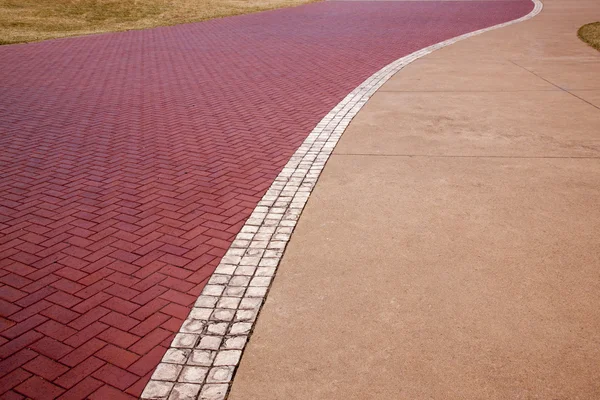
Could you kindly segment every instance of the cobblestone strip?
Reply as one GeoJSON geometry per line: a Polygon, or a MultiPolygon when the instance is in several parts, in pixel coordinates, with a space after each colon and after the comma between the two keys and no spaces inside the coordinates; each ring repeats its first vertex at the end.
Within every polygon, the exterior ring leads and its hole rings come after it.
{"type": "Polygon", "coordinates": [[[373,75],[342,100],[314,129],[288,162],[259,203],[239,233],[207,284],[142,394],[142,399],[185,399],[222,400],[226,397],[237,366],[273,279],[278,265],[295,226],[320,174],[339,139],[352,119],[376,91],[392,76],[409,63],[438,49],[478,34],[532,18],[542,10],[542,2],[534,0],[535,6],[531,13],[519,19],[463,35],[425,48],[393,62],[373,75]]]}

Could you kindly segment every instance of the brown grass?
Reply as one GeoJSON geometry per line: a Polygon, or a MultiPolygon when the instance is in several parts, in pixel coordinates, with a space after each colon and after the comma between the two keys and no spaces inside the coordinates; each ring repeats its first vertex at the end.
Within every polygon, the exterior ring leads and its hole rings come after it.
{"type": "Polygon", "coordinates": [[[590,23],[582,26],[578,31],[578,35],[580,39],[587,43],[591,46],[600,51],[600,22],[593,22],[595,23],[590,23]]]}
{"type": "Polygon", "coordinates": [[[113,31],[120,31],[178,24],[296,5],[311,2],[316,0],[0,0],[0,45],[62,37],[113,31]]]}

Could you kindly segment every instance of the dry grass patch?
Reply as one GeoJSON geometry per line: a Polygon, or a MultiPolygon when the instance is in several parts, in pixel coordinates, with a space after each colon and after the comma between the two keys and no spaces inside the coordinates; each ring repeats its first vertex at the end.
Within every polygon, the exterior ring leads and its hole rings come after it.
{"type": "Polygon", "coordinates": [[[178,24],[290,6],[311,2],[315,0],[0,0],[0,44],[8,44],[41,40],[45,39],[113,31],[120,31],[178,24]]]}
{"type": "Polygon", "coordinates": [[[595,23],[590,23],[582,26],[578,31],[578,35],[580,39],[587,43],[591,46],[600,51],[600,22],[593,22],[595,23]]]}

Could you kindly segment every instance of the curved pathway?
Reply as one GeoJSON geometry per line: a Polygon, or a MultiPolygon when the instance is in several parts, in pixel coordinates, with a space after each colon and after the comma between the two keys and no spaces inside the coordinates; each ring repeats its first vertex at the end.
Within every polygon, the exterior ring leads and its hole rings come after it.
{"type": "Polygon", "coordinates": [[[533,19],[479,35],[430,54],[406,66],[375,93],[348,126],[329,159],[292,236],[239,367],[228,400],[358,399],[600,399],[600,313],[600,241],[600,74],[600,53],[580,41],[575,34],[580,25],[600,18],[600,3],[594,0],[544,0],[544,10],[533,19]]]}
{"type": "Polygon", "coordinates": [[[331,2],[181,26],[0,47],[0,205],[0,395],[6,398],[115,398],[139,395],[217,264],[267,188],[315,125],[349,92],[381,67],[405,54],[458,35],[520,17],[533,9],[530,1],[425,2],[331,2]]]}

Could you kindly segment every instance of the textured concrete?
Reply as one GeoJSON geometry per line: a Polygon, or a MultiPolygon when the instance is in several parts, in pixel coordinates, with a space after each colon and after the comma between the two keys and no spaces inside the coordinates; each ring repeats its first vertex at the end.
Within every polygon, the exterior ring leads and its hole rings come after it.
{"type": "Polygon", "coordinates": [[[569,93],[558,90],[552,91],[486,92],[405,93],[391,92],[379,92],[365,108],[365,112],[353,121],[337,147],[338,154],[432,155],[459,156],[557,156],[596,156],[598,152],[598,129],[600,122],[600,114],[597,109],[569,93]]]}
{"type": "Polygon", "coordinates": [[[594,73],[600,54],[579,41],[574,33],[581,24],[600,18],[600,5],[593,1],[548,0],[542,13],[533,20],[466,40],[432,54],[402,70],[378,92],[352,122],[329,161],[293,235],[234,381],[229,399],[600,399],[600,275],[600,218],[600,113],[594,73]]]}
{"type": "Polygon", "coordinates": [[[503,59],[493,60],[484,59],[476,61],[458,59],[451,63],[444,59],[432,58],[435,52],[428,57],[417,60],[394,79],[390,80],[380,91],[384,92],[389,91],[396,92],[400,91],[413,92],[434,92],[436,96],[441,92],[461,92],[468,91],[472,92],[527,91],[559,90],[552,84],[534,76],[529,72],[508,60],[503,59]],[[501,74],[502,79],[488,79],[490,75],[494,76],[501,74]]]}
{"type": "Polygon", "coordinates": [[[600,90],[588,90],[584,91],[572,91],[570,92],[585,101],[598,108],[600,108],[600,90]]]}

